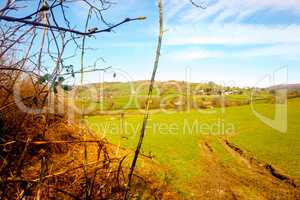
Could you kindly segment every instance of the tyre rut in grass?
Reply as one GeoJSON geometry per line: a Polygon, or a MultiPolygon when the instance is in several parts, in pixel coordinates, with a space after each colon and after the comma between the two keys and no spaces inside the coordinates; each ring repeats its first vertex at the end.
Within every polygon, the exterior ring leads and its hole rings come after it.
{"type": "Polygon", "coordinates": [[[244,163],[240,162],[243,158],[233,154],[224,145],[221,141],[216,138],[208,138],[200,139],[199,145],[201,152],[202,161],[204,166],[204,175],[199,178],[199,198],[204,199],[281,199],[299,199],[300,195],[299,190],[291,185],[279,180],[266,171],[256,167],[250,167],[244,163]],[[233,159],[232,163],[225,163],[218,149],[216,149],[213,142],[215,142],[223,148],[224,152],[229,154],[233,159]]]}

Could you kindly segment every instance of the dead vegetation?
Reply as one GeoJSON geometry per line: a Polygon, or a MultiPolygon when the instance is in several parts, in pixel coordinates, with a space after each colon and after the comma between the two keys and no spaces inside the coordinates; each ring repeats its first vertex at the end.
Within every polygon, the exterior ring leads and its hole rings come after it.
{"type": "MultiPolygon", "coordinates": [[[[0,12],[1,33],[0,38],[0,130],[0,199],[123,199],[126,193],[128,198],[138,198],[159,199],[163,198],[163,187],[141,171],[134,171],[131,187],[127,187],[128,169],[126,162],[128,155],[125,151],[116,155],[116,148],[103,139],[98,138],[84,126],[81,113],[69,105],[69,99],[64,97],[70,89],[63,84],[65,79],[75,78],[76,74],[80,74],[82,79],[85,72],[83,60],[86,48],[84,44],[85,36],[92,36],[99,33],[108,32],[121,25],[136,20],[144,20],[144,17],[128,18],[114,25],[107,23],[101,14],[111,6],[111,1],[93,1],[83,0],[82,3],[89,7],[88,17],[86,23],[87,27],[89,18],[94,17],[107,27],[103,29],[92,28],[94,31],[87,30],[83,32],[79,30],[73,29],[67,14],[68,5],[72,5],[77,1],[52,1],[50,5],[45,1],[40,1],[36,11],[32,10],[26,17],[20,18],[14,17],[14,12],[23,8],[18,6],[18,2],[8,0],[0,12]],[[81,51],[81,61],[82,65],[80,71],[76,71],[72,64],[65,63],[75,55],[63,55],[66,49],[75,47],[75,51],[81,51]],[[57,23],[57,13],[60,13],[63,18],[64,25],[57,23]],[[44,60],[48,60],[46,66],[44,60]],[[79,44],[82,39],[82,45],[79,44]]],[[[106,68],[96,68],[96,61],[93,71],[106,70],[106,68]]]]}
{"type": "MultiPolygon", "coordinates": [[[[113,24],[109,23],[104,17],[103,12],[108,10],[116,3],[109,0],[51,0],[28,1],[20,6],[19,1],[7,0],[0,9],[0,132],[0,199],[145,199],[177,199],[166,185],[156,181],[153,177],[153,172],[146,174],[140,169],[134,169],[142,143],[142,138],[136,150],[130,170],[127,166],[131,164],[126,162],[126,158],[129,157],[127,151],[116,153],[116,148],[103,139],[98,138],[84,126],[83,112],[73,112],[73,108],[68,106],[69,100],[63,96],[70,89],[69,85],[64,85],[65,79],[75,79],[76,74],[80,74],[82,84],[84,72],[92,72],[108,69],[97,67],[97,58],[92,70],[85,67],[84,56],[87,50],[85,41],[97,34],[109,32],[120,26],[133,21],[146,20],[144,16],[132,18],[127,17],[123,20],[113,24]],[[80,5],[87,8],[86,19],[77,22],[71,19],[70,9],[80,5]],[[79,51],[81,55],[80,60],[81,65],[78,72],[70,59],[75,58],[79,51]],[[77,30],[79,24],[85,24],[85,30],[77,30]],[[95,27],[90,27],[89,20],[93,20],[95,27]]],[[[160,34],[157,51],[155,65],[151,81],[153,86],[159,57],[163,30],[162,25],[162,0],[159,0],[160,22],[160,34]]],[[[152,86],[149,86],[148,105],[151,99],[152,86]]],[[[141,134],[145,131],[146,125],[145,120],[141,134]]]]}
{"type": "Polygon", "coordinates": [[[35,85],[33,78],[18,78],[14,84],[21,83],[20,94],[21,102],[16,103],[10,90],[4,90],[11,84],[11,79],[3,77],[15,76],[15,72],[7,71],[1,71],[1,139],[1,147],[0,151],[1,159],[1,199],[20,199],[30,196],[34,198],[41,199],[57,197],[66,198],[66,197],[78,199],[85,197],[90,199],[99,198],[113,198],[117,199],[125,189],[122,163],[120,158],[111,157],[108,147],[105,141],[100,140],[90,133],[86,133],[88,130],[68,120],[65,115],[53,113],[49,112],[45,107],[50,99],[43,95],[49,91],[46,89],[40,90],[40,84],[35,85]],[[83,143],[89,143],[89,151],[87,165],[83,164],[83,143]],[[19,108],[20,103],[29,108],[38,110],[34,113],[28,113],[19,108]],[[83,135],[89,135],[85,139],[83,135]]]}
{"type": "MultiPolygon", "coordinates": [[[[106,25],[102,30],[92,26],[88,31],[75,30],[67,10],[77,5],[78,1],[27,1],[25,6],[21,6],[18,1],[7,0],[0,9],[0,126],[0,199],[121,199],[129,189],[126,185],[126,171],[123,165],[126,156],[116,156],[113,149],[105,140],[101,140],[95,136],[82,124],[81,115],[68,108],[68,99],[64,98],[64,92],[58,91],[67,88],[63,83],[65,79],[74,78],[77,73],[83,76],[84,70],[83,65],[80,71],[76,71],[72,63],[68,63],[68,59],[74,57],[77,51],[81,51],[83,55],[86,48],[83,41],[81,46],[79,43],[87,37],[104,32],[109,32],[115,28],[131,21],[144,20],[144,17],[126,18],[117,24],[109,24],[103,17],[102,12],[109,9],[113,2],[108,1],[97,1],[81,0],[82,4],[89,8],[89,17],[94,17],[99,26],[106,25]],[[67,48],[75,50],[74,55],[65,55],[67,48]],[[18,12],[23,11],[24,17],[16,17],[18,12]],[[62,18],[58,24],[58,17],[62,18]]],[[[93,71],[106,70],[95,66],[93,71]]]]}
{"type": "MultiPolygon", "coordinates": [[[[128,170],[126,160],[129,154],[126,150],[122,150],[119,154],[116,154],[117,147],[110,144],[106,141],[98,138],[86,128],[67,118],[66,113],[57,114],[56,112],[51,113],[47,106],[49,99],[44,97],[48,90],[35,83],[34,79],[27,76],[20,75],[14,84],[20,83],[20,96],[21,102],[15,103],[14,98],[11,91],[6,89],[11,83],[11,79],[7,77],[15,76],[13,71],[0,71],[1,83],[0,81],[1,93],[0,101],[1,105],[1,117],[0,174],[1,178],[0,187],[0,193],[1,199],[111,199],[122,199],[125,193],[128,189],[126,185],[128,170]],[[37,111],[33,113],[24,112],[19,106],[18,103],[22,103],[28,108],[34,109],[37,111]],[[88,144],[85,152],[85,144],[88,144]],[[42,87],[43,92],[39,91],[42,87]]],[[[141,196],[152,199],[162,199],[164,195],[170,195],[167,191],[168,189],[144,171],[138,170],[134,175],[134,177],[129,198],[141,196]]],[[[62,106],[57,103],[57,107],[62,106]]]]}

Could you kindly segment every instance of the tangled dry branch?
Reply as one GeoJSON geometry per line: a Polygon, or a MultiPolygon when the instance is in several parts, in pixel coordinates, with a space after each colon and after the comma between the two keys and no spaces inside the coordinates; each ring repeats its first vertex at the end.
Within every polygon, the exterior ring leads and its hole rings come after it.
{"type": "Polygon", "coordinates": [[[110,8],[113,3],[107,0],[76,0],[64,1],[58,0],[46,1],[42,0],[36,1],[29,1],[26,9],[17,1],[7,0],[5,5],[0,10],[0,127],[0,199],[51,199],[55,198],[66,199],[119,199],[124,196],[126,179],[123,163],[126,156],[117,157],[113,154],[114,148],[105,141],[96,137],[82,125],[78,125],[76,116],[71,122],[68,115],[70,108],[63,104],[66,100],[58,89],[68,75],[74,78],[76,74],[109,69],[111,67],[104,67],[77,71],[71,62],[67,64],[69,59],[74,57],[76,52],[72,55],[66,53],[72,49],[84,51],[87,47],[79,45],[82,37],[94,35],[103,32],[109,32],[121,25],[133,21],[146,19],[145,17],[127,18],[117,24],[110,24],[104,18],[102,12],[110,8]],[[74,29],[74,21],[70,20],[66,10],[78,3],[83,4],[91,10],[92,17],[99,22],[99,27],[104,25],[107,27],[99,30],[95,27],[89,28],[85,31],[74,29]],[[24,17],[15,17],[20,10],[29,11],[24,17]],[[82,162],[84,156],[86,162],[82,162]],[[32,9],[36,6],[36,10],[32,9]]]}

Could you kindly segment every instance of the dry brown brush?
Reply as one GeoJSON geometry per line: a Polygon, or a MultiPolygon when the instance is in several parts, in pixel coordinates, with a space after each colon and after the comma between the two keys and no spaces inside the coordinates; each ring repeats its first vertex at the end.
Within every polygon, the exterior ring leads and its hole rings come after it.
{"type": "Polygon", "coordinates": [[[160,186],[154,187],[150,178],[138,175],[141,170],[136,170],[132,167],[130,173],[128,167],[129,163],[125,164],[127,154],[133,153],[125,151],[119,154],[115,154],[115,148],[106,141],[98,138],[84,126],[83,112],[75,114],[73,106],[69,106],[69,99],[65,97],[70,87],[64,84],[64,80],[74,79],[80,73],[82,81],[84,72],[100,71],[108,68],[97,67],[97,58],[92,70],[85,67],[83,62],[85,53],[89,49],[84,41],[94,37],[98,34],[111,32],[116,28],[132,21],[144,20],[145,17],[126,18],[113,24],[106,21],[102,12],[109,10],[115,3],[109,0],[49,0],[27,1],[23,2],[11,0],[6,0],[0,9],[0,199],[122,199],[127,192],[127,198],[149,198],[162,199],[164,188],[160,186]],[[82,21],[74,21],[69,14],[71,9],[80,6],[87,8],[87,18],[82,21]],[[81,66],[79,72],[71,58],[75,58],[78,52],[81,52],[81,66]],[[86,24],[84,31],[78,28],[77,24],[86,24]],[[95,26],[91,27],[89,23],[90,18],[95,26]]]}
{"type": "MultiPolygon", "coordinates": [[[[13,79],[9,78],[16,73],[8,70],[0,70],[0,73],[2,78],[0,83],[1,91],[0,101],[1,103],[0,166],[0,193],[1,199],[114,199],[121,199],[127,190],[126,186],[128,169],[126,162],[126,158],[131,152],[124,150],[119,154],[115,154],[117,147],[109,144],[106,140],[100,139],[82,125],[78,125],[78,121],[70,121],[67,117],[66,113],[51,112],[48,108],[49,95],[46,99],[44,93],[49,92],[47,88],[37,83],[35,79],[30,76],[20,75],[18,79],[14,80],[15,84],[20,86],[19,90],[20,100],[27,108],[40,109],[40,113],[29,113],[22,110],[14,99],[13,92],[4,88],[10,85],[13,79]],[[83,162],[85,155],[84,144],[87,144],[87,161],[83,162]]],[[[135,178],[131,190],[132,197],[144,197],[148,196],[149,199],[161,199],[166,193],[167,189],[142,171],[138,170],[134,175],[135,178]]],[[[59,107],[59,100],[55,105],[59,107]]],[[[65,112],[69,110],[65,108],[65,112]]]]}
{"type": "Polygon", "coordinates": [[[0,83],[1,91],[1,117],[0,154],[1,158],[0,163],[0,176],[1,174],[0,191],[1,199],[21,199],[25,197],[30,197],[40,199],[63,198],[80,199],[84,197],[91,199],[118,199],[124,189],[124,176],[122,164],[122,159],[111,155],[106,142],[96,137],[85,128],[67,119],[65,115],[53,113],[45,111],[45,106],[48,100],[43,94],[49,92],[45,88],[40,92],[41,85],[34,84],[33,78],[17,79],[15,83],[20,82],[20,100],[28,108],[37,109],[41,109],[41,113],[29,113],[23,111],[15,100],[12,90],[7,90],[15,73],[7,71],[0,71],[2,79],[0,83]],[[89,143],[88,148],[88,155],[87,170],[86,174],[83,173],[83,143],[89,143]],[[83,140],[83,134],[88,135],[87,140],[83,140]]]}

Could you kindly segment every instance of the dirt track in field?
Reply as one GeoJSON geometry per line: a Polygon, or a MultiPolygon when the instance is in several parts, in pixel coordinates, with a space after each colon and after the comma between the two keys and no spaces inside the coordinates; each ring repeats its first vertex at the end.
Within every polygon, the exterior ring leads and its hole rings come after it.
{"type": "Polygon", "coordinates": [[[233,163],[229,164],[225,164],[211,144],[209,137],[208,139],[201,139],[199,142],[199,146],[202,158],[201,159],[201,164],[204,168],[203,175],[193,182],[194,199],[212,199],[216,200],[220,199],[233,200],[249,200],[265,200],[282,199],[287,200],[300,199],[300,189],[291,180],[287,180],[278,175],[277,172],[273,174],[272,168],[269,167],[256,162],[243,156],[242,153],[237,151],[225,142],[219,141],[224,149],[230,154],[233,159],[233,163]]]}

